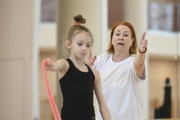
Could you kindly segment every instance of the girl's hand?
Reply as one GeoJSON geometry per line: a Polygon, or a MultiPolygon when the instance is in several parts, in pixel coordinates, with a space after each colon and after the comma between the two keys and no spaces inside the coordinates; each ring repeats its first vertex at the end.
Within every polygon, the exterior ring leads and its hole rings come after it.
{"type": "Polygon", "coordinates": [[[145,53],[147,49],[148,40],[145,39],[146,33],[147,32],[144,32],[141,38],[140,43],[138,50],[141,54],[145,53]]]}
{"type": "Polygon", "coordinates": [[[46,65],[46,70],[50,70],[53,66],[53,62],[48,58],[45,60],[47,60],[46,65]]]}

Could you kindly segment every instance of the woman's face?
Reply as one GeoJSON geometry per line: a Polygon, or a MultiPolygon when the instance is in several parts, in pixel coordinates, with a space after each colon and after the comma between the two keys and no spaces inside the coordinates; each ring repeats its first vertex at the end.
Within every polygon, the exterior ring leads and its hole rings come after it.
{"type": "Polygon", "coordinates": [[[113,34],[112,39],[112,43],[114,47],[116,53],[117,52],[125,52],[125,53],[129,52],[129,49],[132,44],[134,39],[131,37],[131,32],[129,28],[127,26],[123,25],[120,25],[116,27],[113,34]]]}

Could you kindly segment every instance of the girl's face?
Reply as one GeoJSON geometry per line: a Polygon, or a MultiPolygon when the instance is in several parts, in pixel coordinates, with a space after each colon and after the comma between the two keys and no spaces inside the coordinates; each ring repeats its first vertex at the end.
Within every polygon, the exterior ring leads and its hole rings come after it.
{"type": "Polygon", "coordinates": [[[69,48],[71,51],[71,55],[73,55],[78,58],[80,59],[83,58],[83,60],[90,51],[92,42],[90,35],[86,32],[81,32],[77,34],[76,34],[74,38],[73,38],[71,43],[69,43],[69,48]]]}
{"type": "Polygon", "coordinates": [[[116,27],[113,34],[112,39],[112,45],[114,46],[115,52],[118,51],[123,52],[127,52],[125,53],[129,52],[129,49],[132,44],[134,40],[131,36],[131,32],[129,28],[127,26],[123,25],[120,25],[116,27]]]}

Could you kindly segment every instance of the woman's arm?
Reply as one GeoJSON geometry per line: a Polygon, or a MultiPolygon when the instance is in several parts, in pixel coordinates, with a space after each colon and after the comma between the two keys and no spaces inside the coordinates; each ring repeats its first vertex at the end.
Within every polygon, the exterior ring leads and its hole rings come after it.
{"type": "Polygon", "coordinates": [[[146,52],[147,48],[148,40],[145,40],[145,38],[146,32],[144,32],[142,36],[140,41],[140,45],[139,45],[137,54],[134,60],[134,66],[136,73],[139,78],[143,78],[145,69],[145,64],[146,52]]]}
{"type": "Polygon", "coordinates": [[[105,101],[104,96],[102,91],[101,80],[100,75],[98,71],[94,69],[92,69],[95,76],[95,93],[99,106],[100,112],[102,116],[103,120],[111,120],[111,117],[110,112],[105,101]]]}

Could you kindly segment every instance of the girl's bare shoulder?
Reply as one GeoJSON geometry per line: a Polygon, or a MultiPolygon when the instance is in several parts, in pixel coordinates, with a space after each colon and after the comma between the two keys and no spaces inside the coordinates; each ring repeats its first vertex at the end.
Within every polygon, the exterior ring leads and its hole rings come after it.
{"type": "Polygon", "coordinates": [[[59,59],[55,62],[60,63],[66,64],[67,62],[67,60],[65,59],[59,59]]]}
{"type": "Polygon", "coordinates": [[[60,70],[68,69],[69,68],[69,64],[67,60],[65,59],[59,59],[55,62],[58,63],[60,65],[62,69],[60,70]]]}
{"type": "Polygon", "coordinates": [[[91,68],[92,71],[95,76],[96,79],[98,77],[99,79],[99,75],[100,75],[98,70],[97,70],[93,68],[91,68]]]}

